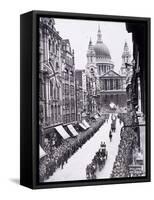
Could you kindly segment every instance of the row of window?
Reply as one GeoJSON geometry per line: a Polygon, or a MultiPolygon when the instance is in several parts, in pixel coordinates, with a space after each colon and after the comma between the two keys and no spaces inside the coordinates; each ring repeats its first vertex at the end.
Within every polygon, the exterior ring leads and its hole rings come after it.
{"type": "Polygon", "coordinates": [[[54,124],[55,123],[60,121],[61,112],[60,111],[60,105],[56,106],[55,104],[55,106],[51,105],[51,120],[54,124]]]}
{"type": "Polygon", "coordinates": [[[111,69],[112,69],[112,65],[106,65],[102,64],[104,65],[100,64],[98,66],[98,73],[100,74],[105,73],[111,69]]]}
{"type": "Polygon", "coordinates": [[[72,115],[69,114],[63,115],[63,122],[65,123],[69,123],[75,121],[75,113],[70,114],[72,115]]]}
{"type": "Polygon", "coordinates": [[[71,105],[71,109],[75,108],[75,102],[74,98],[70,100],[69,98],[65,98],[64,100],[63,98],[63,105],[64,107],[63,108],[67,110],[68,109],[69,111],[71,105]]]}
{"type": "Polygon", "coordinates": [[[56,42],[55,44],[55,41],[51,41],[51,39],[49,39],[48,42],[48,46],[49,52],[51,52],[55,54],[57,54],[59,50],[59,46],[56,42]]]}
{"type": "Polygon", "coordinates": [[[63,85],[62,93],[64,97],[65,95],[68,96],[69,96],[69,94],[72,96],[74,96],[75,93],[74,86],[71,85],[70,87],[69,84],[66,83],[64,84],[63,85]]]}
{"type": "Polygon", "coordinates": [[[59,100],[60,98],[60,89],[57,84],[54,88],[53,85],[53,83],[51,79],[50,84],[50,95],[51,99],[55,99],[59,100]]]}

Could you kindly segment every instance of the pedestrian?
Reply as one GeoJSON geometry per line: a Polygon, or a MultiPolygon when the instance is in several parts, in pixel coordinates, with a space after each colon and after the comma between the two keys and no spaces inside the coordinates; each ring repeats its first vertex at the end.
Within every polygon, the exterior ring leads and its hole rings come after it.
{"type": "Polygon", "coordinates": [[[111,129],[109,133],[110,143],[112,140],[112,134],[111,129]]]}
{"type": "Polygon", "coordinates": [[[64,163],[64,159],[62,155],[61,162],[61,169],[63,169],[64,163]]]}

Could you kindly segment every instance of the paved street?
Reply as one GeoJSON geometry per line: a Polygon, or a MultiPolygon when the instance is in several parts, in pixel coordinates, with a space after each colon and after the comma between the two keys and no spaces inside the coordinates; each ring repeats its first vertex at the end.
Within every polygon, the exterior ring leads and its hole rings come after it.
{"type": "Polygon", "coordinates": [[[57,169],[57,171],[45,182],[60,181],[65,181],[82,180],[86,179],[86,171],[85,171],[87,164],[89,164],[100,147],[100,145],[101,141],[105,141],[106,145],[106,148],[108,152],[108,159],[107,159],[105,167],[103,168],[101,172],[97,172],[97,178],[109,178],[112,171],[113,164],[118,151],[118,147],[120,140],[120,130],[123,124],[120,125],[119,120],[120,119],[117,119],[116,124],[116,131],[113,135],[112,142],[110,142],[109,137],[109,132],[111,125],[111,114],[108,123],[106,122],[102,125],[95,135],[84,145],[69,159],[67,164],[65,164],[63,169],[57,169]]]}

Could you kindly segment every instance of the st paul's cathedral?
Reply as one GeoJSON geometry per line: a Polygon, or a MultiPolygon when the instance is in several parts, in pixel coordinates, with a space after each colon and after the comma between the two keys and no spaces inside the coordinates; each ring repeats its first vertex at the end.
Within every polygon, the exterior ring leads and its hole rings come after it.
{"type": "Polygon", "coordinates": [[[111,56],[110,52],[108,48],[105,44],[102,38],[102,34],[99,26],[97,36],[97,40],[95,45],[93,45],[91,39],[90,39],[88,47],[87,55],[87,59],[86,70],[87,79],[92,80],[92,92],[90,92],[94,94],[95,99],[93,103],[93,111],[100,110],[103,112],[110,108],[110,104],[113,103],[118,108],[122,108],[126,107],[127,102],[126,99],[126,68],[125,63],[129,63],[131,58],[131,54],[130,54],[127,42],[125,42],[123,52],[121,56],[122,60],[122,64],[120,68],[119,73],[115,72],[114,67],[115,67],[113,62],[111,56]]]}

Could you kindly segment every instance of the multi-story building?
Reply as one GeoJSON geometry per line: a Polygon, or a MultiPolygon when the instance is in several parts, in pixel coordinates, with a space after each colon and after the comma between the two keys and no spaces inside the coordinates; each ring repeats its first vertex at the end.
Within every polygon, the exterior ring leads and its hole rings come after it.
{"type": "Polygon", "coordinates": [[[94,49],[94,45],[92,43],[91,39],[90,39],[88,47],[87,56],[86,74],[86,79],[87,97],[87,114],[93,114],[97,112],[98,108],[97,106],[98,106],[96,99],[97,99],[99,92],[99,81],[98,73],[96,65],[96,53],[94,49]]]}
{"type": "Polygon", "coordinates": [[[63,111],[62,109],[63,117],[63,122],[64,124],[73,122],[76,120],[76,116],[75,95],[75,73],[74,56],[74,52],[71,48],[69,40],[62,40],[62,52],[61,56],[62,62],[62,101],[63,111]]]}
{"type": "Polygon", "coordinates": [[[70,45],[69,40],[64,40],[60,37],[59,33],[55,28],[55,22],[53,18],[48,18],[42,17],[44,18],[40,18],[39,27],[39,51],[40,57],[39,55],[40,60],[39,71],[39,113],[40,135],[40,141],[42,145],[46,139],[52,143],[54,137],[58,137],[53,128],[59,124],[63,124],[70,123],[74,122],[76,120],[75,93],[75,74],[74,57],[74,53],[70,45]]]}
{"type": "Polygon", "coordinates": [[[85,115],[86,111],[87,94],[86,89],[86,77],[85,70],[75,70],[75,76],[76,92],[76,117],[77,121],[81,121],[83,116],[85,115]]]}
{"type": "Polygon", "coordinates": [[[59,34],[54,27],[55,24],[54,19],[48,18],[40,18],[40,27],[39,31],[40,35],[39,34],[40,40],[40,50],[39,48],[40,56],[40,60],[39,81],[40,86],[39,88],[40,104],[40,108],[39,112],[42,117],[42,122],[45,127],[55,125],[59,123],[62,123],[62,97],[61,76],[62,67],[61,62],[61,45],[62,39],[59,35],[59,34]]]}
{"type": "Polygon", "coordinates": [[[147,45],[148,45],[144,38],[146,37],[146,27],[141,24],[139,24],[135,25],[130,23],[126,23],[126,28],[129,33],[132,33],[133,49],[133,63],[130,65],[132,66],[128,65],[127,64],[128,68],[131,68],[131,72],[132,76],[130,76],[130,81],[132,90],[128,91],[128,95],[131,96],[130,100],[130,104],[132,108],[133,109],[138,106],[138,108],[141,112],[145,114],[146,112],[146,106],[147,102],[145,93],[146,83],[146,75],[147,75],[145,71],[147,63],[148,54],[146,48],[147,50],[147,45]]]}

